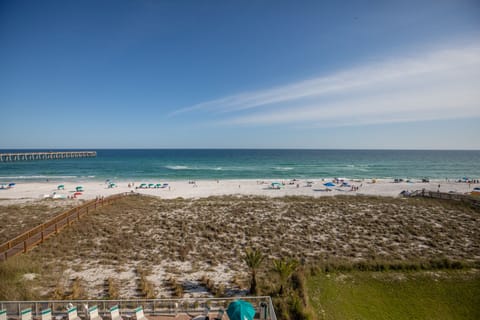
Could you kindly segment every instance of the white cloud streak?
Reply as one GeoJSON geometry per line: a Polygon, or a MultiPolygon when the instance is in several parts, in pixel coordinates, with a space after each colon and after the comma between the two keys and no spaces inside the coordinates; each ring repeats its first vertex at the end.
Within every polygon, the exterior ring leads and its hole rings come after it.
{"type": "Polygon", "coordinates": [[[373,63],[331,74],[326,76],[259,91],[243,93],[201,103],[176,111],[173,115],[195,112],[206,113],[218,118],[219,122],[231,125],[250,125],[305,124],[325,126],[403,122],[473,117],[480,117],[480,46],[434,51],[405,58],[392,60],[381,63],[373,63]]]}

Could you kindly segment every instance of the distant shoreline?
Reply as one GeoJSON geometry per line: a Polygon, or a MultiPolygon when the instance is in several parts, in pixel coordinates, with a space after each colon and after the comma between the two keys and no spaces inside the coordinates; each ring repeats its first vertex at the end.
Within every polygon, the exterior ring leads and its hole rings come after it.
{"type": "Polygon", "coordinates": [[[440,180],[432,180],[426,184],[419,181],[411,182],[395,182],[391,179],[375,179],[345,180],[343,187],[339,180],[332,186],[323,185],[333,179],[304,179],[288,180],[260,179],[256,180],[250,179],[205,180],[150,180],[116,181],[80,181],[76,180],[60,181],[26,182],[18,181],[14,187],[8,189],[0,190],[0,202],[5,203],[12,201],[16,203],[35,201],[47,198],[58,199],[69,199],[75,195],[76,187],[81,186],[83,191],[74,198],[87,200],[124,192],[135,192],[167,199],[171,199],[179,197],[186,198],[202,198],[212,196],[224,196],[241,195],[274,197],[293,196],[303,196],[316,197],[340,195],[359,195],[397,197],[404,190],[412,191],[424,189],[430,191],[438,191],[440,184],[440,191],[446,192],[467,193],[480,184],[451,182],[447,182],[440,180]],[[145,188],[139,188],[143,182],[145,188]],[[62,184],[63,188],[58,188],[62,184]]]}

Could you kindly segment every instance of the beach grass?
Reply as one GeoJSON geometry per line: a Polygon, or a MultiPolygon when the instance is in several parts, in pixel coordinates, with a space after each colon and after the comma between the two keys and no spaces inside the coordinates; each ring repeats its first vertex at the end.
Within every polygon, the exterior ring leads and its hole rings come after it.
{"type": "Polygon", "coordinates": [[[0,263],[0,300],[32,300],[38,297],[33,288],[33,278],[41,271],[38,265],[26,256],[17,256],[0,263]]]}
{"type": "Polygon", "coordinates": [[[307,284],[309,300],[319,319],[459,319],[480,319],[480,273],[476,270],[450,271],[380,272],[364,272],[360,271],[346,272],[321,273],[308,277],[307,284]]]}

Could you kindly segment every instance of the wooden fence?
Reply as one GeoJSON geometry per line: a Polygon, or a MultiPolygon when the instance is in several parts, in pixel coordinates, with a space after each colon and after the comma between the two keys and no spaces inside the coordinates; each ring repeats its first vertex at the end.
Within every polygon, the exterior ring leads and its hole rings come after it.
{"type": "Polygon", "coordinates": [[[474,197],[470,195],[461,194],[455,193],[449,193],[432,191],[422,190],[417,190],[407,195],[407,196],[412,197],[422,197],[449,200],[457,201],[467,203],[475,207],[480,208],[480,198],[474,197]]]}
{"type": "Polygon", "coordinates": [[[44,223],[35,227],[12,239],[0,245],[0,262],[18,254],[26,252],[33,247],[43,242],[50,237],[57,234],[64,228],[69,226],[82,217],[95,209],[108,205],[117,200],[136,193],[124,193],[104,198],[97,198],[77,207],[60,214],[44,223]]]}

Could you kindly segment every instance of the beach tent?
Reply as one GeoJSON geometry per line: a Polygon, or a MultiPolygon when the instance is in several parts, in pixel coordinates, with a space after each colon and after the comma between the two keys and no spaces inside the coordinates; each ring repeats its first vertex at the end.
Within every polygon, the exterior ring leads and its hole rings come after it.
{"type": "Polygon", "coordinates": [[[332,182],[329,182],[322,184],[327,187],[335,187],[335,184],[332,182]]]}
{"type": "Polygon", "coordinates": [[[281,187],[281,183],[277,182],[273,182],[272,184],[271,182],[271,188],[274,189],[280,189],[281,187]]]}
{"type": "Polygon", "coordinates": [[[236,300],[232,302],[228,306],[227,310],[227,314],[230,320],[253,320],[253,319],[255,315],[255,310],[251,303],[248,302],[243,300],[236,300]]]}

